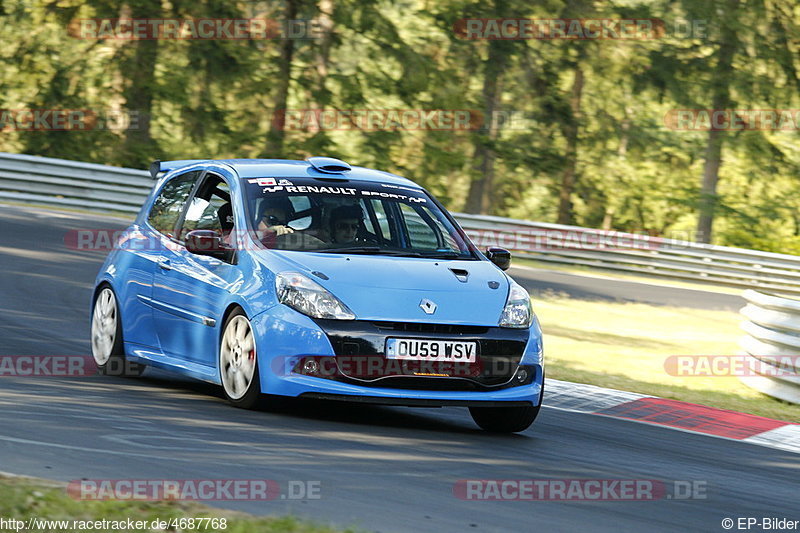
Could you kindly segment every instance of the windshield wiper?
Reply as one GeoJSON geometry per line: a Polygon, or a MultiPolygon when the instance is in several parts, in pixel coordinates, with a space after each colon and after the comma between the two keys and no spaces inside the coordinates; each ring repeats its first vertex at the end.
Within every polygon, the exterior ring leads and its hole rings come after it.
{"type": "Polygon", "coordinates": [[[329,253],[357,254],[374,255],[406,256],[407,257],[421,257],[421,254],[416,252],[397,250],[387,249],[376,246],[350,246],[352,247],[330,248],[314,250],[314,252],[329,253]]]}
{"type": "Polygon", "coordinates": [[[380,252],[381,248],[377,246],[344,246],[346,247],[332,248],[327,248],[312,250],[316,252],[327,253],[363,253],[367,254],[380,252]]]}

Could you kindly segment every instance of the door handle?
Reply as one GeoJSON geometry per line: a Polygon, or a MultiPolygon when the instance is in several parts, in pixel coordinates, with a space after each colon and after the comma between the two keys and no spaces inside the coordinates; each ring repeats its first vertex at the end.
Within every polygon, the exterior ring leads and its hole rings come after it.
{"type": "Polygon", "coordinates": [[[158,263],[159,267],[163,270],[172,270],[173,267],[171,266],[170,261],[169,259],[163,259],[158,261],[158,263]]]}

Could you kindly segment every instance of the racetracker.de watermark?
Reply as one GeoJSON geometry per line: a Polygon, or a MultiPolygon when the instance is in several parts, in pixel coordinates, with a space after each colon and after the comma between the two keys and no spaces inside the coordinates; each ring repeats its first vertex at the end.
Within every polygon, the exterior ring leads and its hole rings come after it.
{"type": "Polygon", "coordinates": [[[286,109],[273,112],[272,123],[283,125],[283,129],[291,131],[348,131],[352,130],[365,131],[427,130],[436,131],[469,131],[481,129],[485,123],[483,114],[475,110],[419,109],[334,109],[327,110],[312,109],[286,109]]]}
{"type": "Polygon", "coordinates": [[[148,501],[170,500],[179,501],[269,501],[278,499],[285,500],[313,500],[321,499],[321,480],[289,480],[283,485],[275,480],[265,479],[84,479],[71,481],[67,487],[67,494],[75,500],[125,500],[148,501]]]}
{"type": "Polygon", "coordinates": [[[315,19],[274,20],[261,17],[253,18],[189,18],[185,19],[171,18],[107,18],[75,19],[70,22],[67,28],[68,33],[72,38],[95,40],[263,40],[288,39],[308,40],[319,39],[324,34],[321,22],[315,19]]]}
{"type": "Polygon", "coordinates": [[[93,357],[80,355],[2,355],[0,359],[0,377],[83,377],[98,375],[98,367],[93,357]]]}
{"type": "Polygon", "coordinates": [[[708,482],[700,480],[607,479],[506,479],[474,480],[461,479],[453,485],[453,495],[461,500],[482,501],[588,501],[598,502],[626,501],[687,500],[702,500],[707,499],[708,482]]]}
{"type": "Polygon", "coordinates": [[[674,109],[667,112],[664,118],[664,123],[667,128],[680,131],[797,131],[800,127],[800,109],[779,109],[674,109]]]}
{"type": "Polygon", "coordinates": [[[464,229],[470,239],[478,248],[501,247],[517,251],[538,251],[571,249],[578,250],[604,250],[625,249],[654,250],[663,247],[665,240],[661,238],[655,238],[650,235],[627,233],[610,230],[585,229],[581,228],[569,229],[561,229],[526,228],[511,230],[475,229],[464,229]]]}
{"type": "MultiPolygon", "coordinates": [[[[436,342],[442,345],[434,355],[432,347],[428,346],[412,354],[403,355],[396,352],[392,353],[390,348],[387,354],[320,356],[283,356],[272,358],[270,367],[277,376],[290,376],[298,374],[321,378],[334,379],[345,377],[368,380],[400,376],[463,378],[468,379],[486,379],[499,378],[496,384],[507,383],[515,376],[519,385],[529,383],[535,376],[533,368],[519,367],[519,361],[515,358],[483,352],[478,358],[476,346],[463,346],[467,344],[476,344],[469,341],[457,341],[445,340],[436,342]]],[[[361,348],[351,343],[350,348],[357,350],[361,348]]],[[[403,351],[401,345],[396,351],[403,351]]]]}
{"type": "MultiPolygon", "coordinates": [[[[616,231],[580,228],[566,229],[524,228],[495,230],[466,228],[465,232],[477,248],[501,247],[520,252],[531,252],[553,250],[657,250],[682,248],[688,241],[688,233],[674,232],[670,238],[652,236],[648,234],[629,233],[616,231]]],[[[103,252],[108,252],[116,249],[132,251],[162,251],[170,249],[178,249],[179,245],[161,236],[128,229],[73,229],[64,233],[64,244],[69,250],[103,252]]],[[[234,247],[238,250],[258,250],[263,247],[255,243],[258,239],[256,232],[245,230],[234,230],[227,233],[216,248],[206,247],[206,251],[223,251],[234,247]]],[[[369,193],[365,190],[362,194],[393,198],[400,198],[396,193],[369,193]]],[[[276,187],[272,178],[264,178],[262,182],[273,184],[268,186],[276,187]]],[[[291,245],[291,233],[286,239],[291,245]]],[[[298,237],[303,232],[297,232],[298,237]]]]}
{"type": "Polygon", "coordinates": [[[492,129],[515,130],[528,130],[536,128],[536,120],[527,112],[516,110],[500,110],[487,114],[481,111],[472,109],[420,109],[412,108],[396,109],[382,108],[360,109],[324,109],[296,108],[273,111],[271,122],[287,131],[414,131],[418,130],[437,131],[474,131],[492,129]]]}
{"type": "MultiPolygon", "coordinates": [[[[146,234],[138,230],[102,229],[75,229],[67,231],[64,235],[64,244],[68,250],[99,252],[109,252],[113,250],[123,250],[135,252],[179,250],[182,246],[158,234],[146,234]]],[[[207,252],[237,250],[260,250],[264,247],[256,243],[258,239],[257,233],[249,230],[235,230],[226,233],[223,240],[221,234],[216,232],[221,239],[216,244],[203,242],[199,242],[199,248],[207,252]]],[[[293,235],[301,236],[300,232],[285,235],[286,243],[291,246],[293,235]]]]}
{"type": "Polygon", "coordinates": [[[673,355],[666,358],[664,364],[665,371],[668,375],[678,377],[752,377],[757,376],[780,377],[800,377],[800,356],[796,355],[673,355]]]}
{"type": "Polygon", "coordinates": [[[108,376],[128,376],[136,373],[138,367],[130,361],[112,357],[102,367],[98,365],[93,356],[89,355],[1,355],[0,360],[0,378],[7,377],[24,377],[49,378],[60,377],[79,378],[103,375],[108,376]]]}
{"type": "Polygon", "coordinates": [[[0,131],[95,131],[100,130],[115,131],[136,130],[142,127],[143,117],[136,111],[117,111],[105,109],[0,109],[0,131]]]}
{"type": "Polygon", "coordinates": [[[468,40],[649,40],[667,37],[680,38],[705,38],[707,34],[707,20],[677,20],[669,22],[659,19],[627,19],[617,18],[595,19],[561,18],[539,19],[517,18],[465,18],[457,21],[453,26],[453,31],[457,38],[468,40]]]}

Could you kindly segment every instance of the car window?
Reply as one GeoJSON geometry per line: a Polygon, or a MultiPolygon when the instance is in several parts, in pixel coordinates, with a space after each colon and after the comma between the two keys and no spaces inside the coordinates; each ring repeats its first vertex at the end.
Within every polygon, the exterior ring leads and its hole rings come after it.
{"type": "Polygon", "coordinates": [[[195,230],[213,230],[221,234],[230,232],[233,228],[231,219],[228,227],[226,223],[228,216],[232,217],[232,211],[230,207],[230,191],[226,182],[220,177],[214,174],[207,174],[206,178],[190,201],[182,224],[181,235],[182,239],[189,232],[195,230]],[[227,211],[222,209],[227,205],[227,211]]]}
{"type": "Polygon", "coordinates": [[[378,224],[377,230],[379,231],[382,238],[388,241],[394,240],[395,238],[389,224],[389,217],[386,210],[386,202],[374,199],[370,201],[371,206],[378,224]]]}
{"type": "MultiPolygon", "coordinates": [[[[309,198],[305,196],[294,196],[289,198],[294,212],[297,213],[303,212],[311,208],[311,203],[309,198]]],[[[309,216],[299,218],[292,221],[292,228],[300,230],[306,230],[313,224],[313,218],[309,213],[309,216]]]]}
{"type": "Polygon", "coordinates": [[[435,227],[429,226],[415,209],[403,203],[400,207],[408,233],[410,243],[414,248],[425,249],[437,249],[440,240],[437,236],[435,227]]]}
{"type": "Polygon", "coordinates": [[[162,188],[152,207],[148,216],[148,222],[155,229],[168,237],[175,238],[175,228],[191,191],[201,171],[192,171],[171,178],[162,188]]]}
{"type": "Polygon", "coordinates": [[[343,180],[331,181],[312,178],[254,178],[244,180],[246,206],[251,234],[267,248],[290,250],[316,250],[334,253],[345,247],[351,252],[381,255],[403,255],[417,257],[476,259],[465,237],[433,200],[422,189],[392,184],[343,180]]]}
{"type": "Polygon", "coordinates": [[[456,251],[460,248],[449,231],[444,225],[442,219],[438,218],[424,206],[401,204],[400,206],[412,246],[421,249],[438,249],[456,251]]]}

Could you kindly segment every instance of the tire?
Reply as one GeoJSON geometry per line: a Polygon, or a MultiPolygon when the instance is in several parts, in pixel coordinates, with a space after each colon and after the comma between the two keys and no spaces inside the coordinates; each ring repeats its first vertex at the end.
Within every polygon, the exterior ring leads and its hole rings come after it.
{"type": "Polygon", "coordinates": [[[237,309],[228,316],[223,327],[218,354],[218,366],[221,382],[226,399],[234,406],[245,409],[251,409],[257,406],[261,397],[260,378],[257,359],[255,339],[251,324],[242,309],[237,309]]]}
{"type": "Polygon", "coordinates": [[[514,433],[523,431],[530,427],[538,416],[542,403],[544,388],[544,382],[543,382],[537,406],[513,407],[470,407],[470,414],[477,425],[485,431],[500,433],[514,433]]]}
{"type": "Polygon", "coordinates": [[[116,296],[110,285],[102,285],[94,300],[91,325],[91,340],[92,354],[100,374],[105,375],[123,377],[139,377],[144,371],[146,366],[140,363],[128,361],[124,352],[124,346],[120,316],[116,296]]]}

